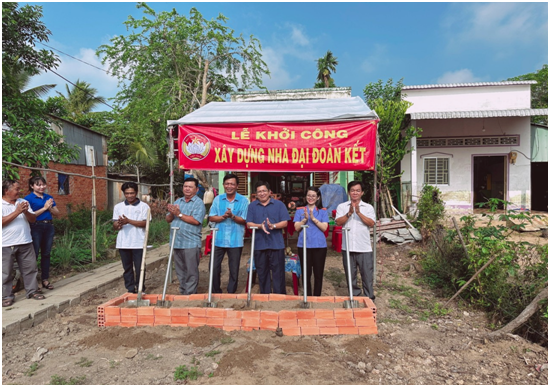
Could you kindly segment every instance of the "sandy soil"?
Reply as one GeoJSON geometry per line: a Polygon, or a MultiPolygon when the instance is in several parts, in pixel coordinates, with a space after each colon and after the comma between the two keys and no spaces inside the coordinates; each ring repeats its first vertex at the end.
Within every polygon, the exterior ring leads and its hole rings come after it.
{"type": "MultiPolygon", "coordinates": [[[[156,327],[124,328],[97,328],[95,307],[125,292],[122,282],[114,289],[87,299],[39,325],[16,336],[5,336],[2,341],[2,383],[7,384],[49,384],[53,376],[66,380],[54,384],[171,384],[188,382],[174,379],[176,368],[183,365],[200,373],[192,384],[349,384],[359,382],[369,384],[547,384],[547,366],[539,371],[535,368],[548,362],[547,348],[513,337],[491,343],[485,339],[487,321],[482,313],[452,304],[449,313],[432,310],[435,303],[444,303],[444,299],[435,297],[432,292],[413,283],[416,277],[409,251],[414,245],[399,246],[381,245],[378,255],[377,298],[379,336],[278,337],[274,332],[227,332],[207,327],[196,328],[156,327]]],[[[347,295],[340,256],[330,251],[326,264],[323,295],[347,295]]],[[[165,265],[147,274],[148,293],[161,293],[165,272],[165,265]]],[[[203,257],[200,266],[201,272],[199,292],[207,292],[209,257],[203,257]]],[[[243,292],[246,281],[245,264],[249,254],[248,242],[242,260],[239,292],[243,292]]],[[[287,275],[287,291],[292,294],[291,275],[287,275]]],[[[170,284],[168,293],[177,294],[177,284],[170,284]]],[[[224,271],[221,285],[226,288],[227,277],[224,271]]]]}

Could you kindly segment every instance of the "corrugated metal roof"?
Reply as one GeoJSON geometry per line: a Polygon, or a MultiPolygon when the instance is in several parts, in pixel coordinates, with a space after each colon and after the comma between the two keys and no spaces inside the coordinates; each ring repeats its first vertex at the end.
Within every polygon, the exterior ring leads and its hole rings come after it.
{"type": "Polygon", "coordinates": [[[524,117],[531,116],[548,115],[548,109],[513,109],[509,110],[496,110],[474,111],[460,111],[438,112],[424,112],[410,113],[410,117],[414,120],[437,119],[448,119],[471,118],[483,118],[506,117],[524,117]]]}
{"type": "Polygon", "coordinates": [[[177,120],[171,120],[167,122],[168,125],[181,124],[235,123],[266,122],[302,122],[325,121],[366,120],[378,119],[377,115],[359,96],[347,98],[310,100],[282,101],[247,102],[212,102],[177,120]]]}
{"type": "Polygon", "coordinates": [[[465,83],[458,83],[440,84],[418,85],[403,86],[402,90],[424,89],[445,88],[473,87],[492,86],[498,86],[521,85],[530,85],[537,84],[537,82],[533,80],[527,81],[513,81],[491,82],[465,83]]]}

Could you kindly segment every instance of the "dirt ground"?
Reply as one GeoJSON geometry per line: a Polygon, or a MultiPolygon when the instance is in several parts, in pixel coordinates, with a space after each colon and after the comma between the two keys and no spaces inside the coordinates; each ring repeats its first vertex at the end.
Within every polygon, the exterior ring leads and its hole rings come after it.
{"type": "MultiPolygon", "coordinates": [[[[279,337],[273,332],[225,332],[210,327],[192,328],[169,327],[97,328],[96,306],[125,292],[122,281],[116,288],[90,298],[33,328],[14,336],[5,336],[2,341],[2,383],[7,384],[167,384],[182,383],[211,384],[349,384],[358,382],[368,384],[547,384],[547,349],[517,337],[490,342],[484,338],[488,322],[483,313],[452,303],[448,312],[437,304],[445,303],[445,299],[436,297],[431,291],[414,283],[417,276],[410,250],[417,245],[394,246],[383,244],[378,250],[376,297],[379,335],[375,336],[327,336],[279,337]],[[184,366],[180,371],[188,380],[174,380],[175,369],[184,366]]],[[[325,269],[323,295],[347,295],[340,254],[330,250],[325,269]]],[[[147,273],[148,293],[161,293],[165,274],[165,265],[147,273]]],[[[209,257],[201,260],[199,292],[207,292],[209,257]]],[[[249,256],[249,240],[245,245],[238,292],[244,292],[246,280],[245,264],[249,256]]],[[[227,283],[227,266],[224,260],[222,287],[227,283]]],[[[287,292],[292,293],[291,276],[287,274],[287,292]]],[[[169,286],[168,293],[177,294],[177,283],[169,286]]],[[[539,234],[530,233],[531,240],[539,240],[539,234]]],[[[258,284],[252,289],[257,293],[258,284]]]]}

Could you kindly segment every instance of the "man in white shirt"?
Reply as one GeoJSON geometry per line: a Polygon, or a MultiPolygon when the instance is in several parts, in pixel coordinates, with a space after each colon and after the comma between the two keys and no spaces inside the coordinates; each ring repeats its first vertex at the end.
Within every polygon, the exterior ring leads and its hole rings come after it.
{"type": "Polygon", "coordinates": [[[358,181],[353,181],[348,184],[347,189],[351,200],[338,205],[336,213],[336,225],[350,228],[348,235],[348,241],[344,233],[343,237],[342,250],[343,262],[347,283],[349,282],[347,263],[347,247],[350,253],[351,276],[353,295],[358,296],[363,295],[368,297],[373,300],[375,299],[373,288],[374,263],[370,237],[370,227],[374,226],[375,222],[375,212],[373,206],[362,201],[362,196],[364,192],[364,186],[362,182],[358,181]],[[360,271],[362,282],[362,290],[357,284],[357,266],[360,271]]]}
{"type": "MultiPolygon", "coordinates": [[[[121,188],[125,197],[125,201],[119,203],[114,207],[113,218],[113,228],[119,231],[117,238],[116,246],[119,251],[124,271],[123,275],[125,286],[129,293],[137,293],[140,276],[145,236],[145,232],[146,222],[149,210],[149,206],[137,198],[138,188],[137,184],[133,182],[125,182],[121,188]]],[[[143,293],[145,290],[145,277],[143,277],[143,293]]]]}
{"type": "Polygon", "coordinates": [[[45,299],[45,296],[39,292],[37,280],[37,269],[36,258],[32,241],[29,222],[34,223],[37,219],[27,201],[18,197],[21,186],[18,181],[8,180],[4,180],[2,186],[2,276],[3,280],[2,293],[2,307],[7,307],[12,305],[14,301],[14,297],[12,289],[12,277],[14,258],[17,260],[18,266],[22,275],[27,298],[39,300],[45,299]]]}

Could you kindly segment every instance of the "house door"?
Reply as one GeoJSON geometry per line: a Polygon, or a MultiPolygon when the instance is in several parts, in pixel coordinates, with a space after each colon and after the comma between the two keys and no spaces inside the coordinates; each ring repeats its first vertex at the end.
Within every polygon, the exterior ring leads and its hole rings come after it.
{"type": "Polygon", "coordinates": [[[548,201],[548,162],[531,162],[531,205],[532,210],[543,211],[548,212],[548,207],[547,203],[548,201]]]}
{"type": "Polygon", "coordinates": [[[474,207],[477,208],[479,203],[487,202],[491,198],[506,200],[507,193],[506,189],[507,183],[507,172],[506,168],[507,162],[507,155],[496,155],[494,156],[474,156],[473,169],[473,199],[474,207]]]}

